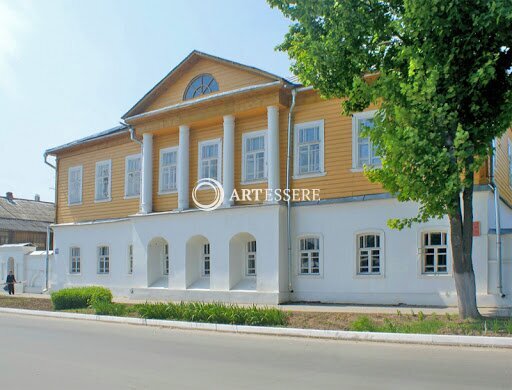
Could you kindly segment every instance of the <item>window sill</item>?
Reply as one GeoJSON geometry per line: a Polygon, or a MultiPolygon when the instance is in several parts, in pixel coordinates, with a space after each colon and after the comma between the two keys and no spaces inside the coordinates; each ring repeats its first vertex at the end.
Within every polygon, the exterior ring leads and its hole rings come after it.
{"type": "Polygon", "coordinates": [[[104,277],[109,277],[110,275],[110,273],[97,273],[97,276],[104,277]]]}
{"type": "Polygon", "coordinates": [[[297,277],[307,279],[324,279],[323,274],[298,274],[297,277]]]}
{"type": "Polygon", "coordinates": [[[176,194],[178,193],[177,189],[173,189],[175,190],[164,191],[160,191],[156,194],[159,196],[164,196],[169,195],[176,194]]]}
{"type": "MultiPolygon", "coordinates": [[[[362,167],[353,167],[349,170],[354,173],[364,172],[364,168],[362,167]]],[[[378,165],[372,166],[374,165],[369,165],[366,167],[371,168],[375,168],[379,169],[382,168],[382,165],[378,165]]]]}
{"type": "Polygon", "coordinates": [[[108,199],[96,199],[95,198],[94,203],[104,203],[109,202],[113,199],[110,198],[106,198],[108,199]]]}
{"type": "Polygon", "coordinates": [[[310,173],[297,175],[293,175],[292,178],[293,180],[297,180],[313,178],[321,177],[326,176],[327,173],[324,171],[325,172],[310,173]]]}
{"type": "Polygon", "coordinates": [[[264,178],[266,179],[257,180],[247,181],[249,180],[244,180],[240,182],[240,185],[245,185],[245,186],[257,184],[268,183],[268,179],[264,178]]]}
{"type": "Polygon", "coordinates": [[[82,202],[78,202],[76,203],[68,203],[68,207],[81,206],[84,204],[82,202]]]}
{"type": "Polygon", "coordinates": [[[68,272],[67,275],[71,277],[83,276],[82,275],[81,273],[74,273],[68,272]]]}
{"type": "Polygon", "coordinates": [[[125,200],[136,199],[136,198],[140,198],[140,194],[136,195],[125,195],[124,198],[125,200]]]}
{"type": "Polygon", "coordinates": [[[361,274],[357,273],[359,274],[355,274],[353,278],[356,279],[384,279],[386,275],[382,274],[361,274]]]}
{"type": "Polygon", "coordinates": [[[417,278],[424,279],[443,278],[451,278],[453,274],[449,273],[420,273],[417,278]]]}

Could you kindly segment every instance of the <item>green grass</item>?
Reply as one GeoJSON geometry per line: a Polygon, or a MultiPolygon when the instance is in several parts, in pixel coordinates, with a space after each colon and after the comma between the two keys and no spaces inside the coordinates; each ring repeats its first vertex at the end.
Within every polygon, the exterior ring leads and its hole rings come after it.
{"type": "Polygon", "coordinates": [[[455,316],[452,317],[448,315],[442,317],[435,314],[425,315],[420,311],[417,315],[400,315],[394,318],[385,318],[381,321],[377,321],[368,316],[360,316],[350,324],[350,330],[359,331],[397,333],[436,334],[488,335],[488,334],[501,335],[512,335],[512,318],[484,318],[477,320],[460,320],[455,316]]]}
{"type": "Polygon", "coordinates": [[[275,308],[261,308],[254,306],[244,307],[219,303],[182,303],[148,303],[135,305],[135,310],[139,313],[141,317],[151,319],[162,319],[184,321],[211,323],[245,325],[270,326],[286,326],[286,313],[279,309],[275,308]]]}

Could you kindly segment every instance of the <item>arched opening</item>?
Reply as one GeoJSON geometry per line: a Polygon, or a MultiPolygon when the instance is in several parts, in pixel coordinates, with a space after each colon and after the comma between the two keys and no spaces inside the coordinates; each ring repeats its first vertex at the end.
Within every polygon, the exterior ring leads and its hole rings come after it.
{"type": "Polygon", "coordinates": [[[257,264],[257,245],[256,238],[252,235],[248,233],[239,233],[231,238],[229,245],[229,271],[230,289],[237,290],[256,290],[257,264]]]}
{"type": "Polygon", "coordinates": [[[210,254],[211,253],[209,240],[203,236],[194,236],[187,241],[186,250],[186,287],[192,289],[209,289],[210,287],[211,261],[210,254]]]}
{"type": "Polygon", "coordinates": [[[169,286],[170,258],[170,249],[166,240],[160,237],[151,240],[148,245],[147,256],[147,271],[148,287],[155,287],[168,288],[169,286]]]}

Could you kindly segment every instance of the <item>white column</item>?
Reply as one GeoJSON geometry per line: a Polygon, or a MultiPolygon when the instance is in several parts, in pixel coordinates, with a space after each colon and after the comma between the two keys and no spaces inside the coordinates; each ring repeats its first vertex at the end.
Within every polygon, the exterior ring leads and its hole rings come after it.
{"type": "Polygon", "coordinates": [[[226,206],[230,206],[234,203],[230,199],[234,189],[234,143],[235,123],[235,119],[233,115],[226,115],[224,118],[223,127],[224,131],[223,142],[223,187],[225,195],[223,205],[226,206]]]}
{"type": "Polygon", "coordinates": [[[186,125],[180,125],[179,130],[178,162],[178,172],[177,176],[178,182],[178,209],[181,210],[189,209],[189,138],[190,128],[186,125]]]}
{"type": "Polygon", "coordinates": [[[272,191],[280,188],[280,173],[279,150],[279,108],[276,106],[267,106],[268,135],[268,189],[272,191]]]}
{"type": "Polygon", "coordinates": [[[142,180],[141,209],[141,213],[147,214],[152,212],[152,159],[153,139],[153,135],[149,133],[143,133],[142,160],[142,180]]]}

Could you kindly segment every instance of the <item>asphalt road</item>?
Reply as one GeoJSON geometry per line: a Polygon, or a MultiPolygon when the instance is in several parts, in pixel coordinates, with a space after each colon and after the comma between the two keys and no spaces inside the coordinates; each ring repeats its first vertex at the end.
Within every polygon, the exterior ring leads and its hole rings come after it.
{"type": "Polygon", "coordinates": [[[259,389],[402,389],[512,389],[512,350],[440,347],[316,340],[308,339],[228,334],[199,331],[186,331],[83,321],[0,314],[0,387],[8,389],[259,389]]]}

